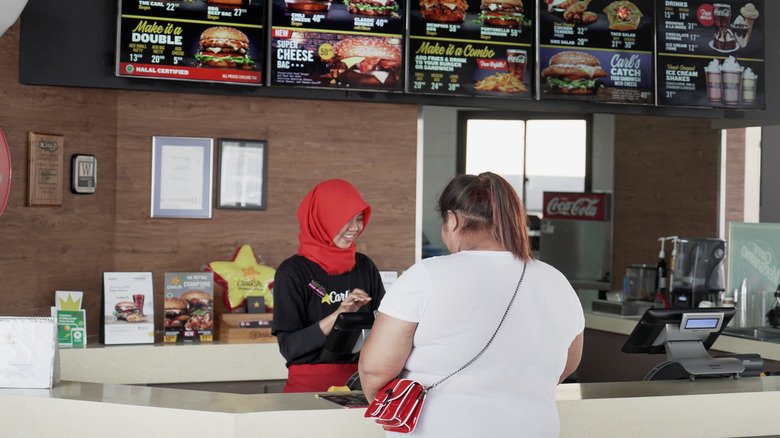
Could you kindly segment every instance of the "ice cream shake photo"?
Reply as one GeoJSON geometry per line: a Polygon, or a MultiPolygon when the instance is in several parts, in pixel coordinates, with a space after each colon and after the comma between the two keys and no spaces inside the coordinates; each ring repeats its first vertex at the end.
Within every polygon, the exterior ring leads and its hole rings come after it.
{"type": "Polygon", "coordinates": [[[742,99],[744,103],[751,103],[755,101],[757,79],[757,75],[750,68],[746,68],[743,72],[742,77],[742,99]]]}
{"type": "Polygon", "coordinates": [[[722,87],[722,97],[724,105],[734,106],[739,105],[740,100],[742,75],[743,68],[741,67],[733,56],[729,56],[723,63],[721,67],[722,87]]]}
{"type": "Polygon", "coordinates": [[[712,103],[720,103],[722,100],[722,90],[721,67],[717,59],[713,59],[704,69],[706,74],[707,90],[708,99],[712,103]]]}

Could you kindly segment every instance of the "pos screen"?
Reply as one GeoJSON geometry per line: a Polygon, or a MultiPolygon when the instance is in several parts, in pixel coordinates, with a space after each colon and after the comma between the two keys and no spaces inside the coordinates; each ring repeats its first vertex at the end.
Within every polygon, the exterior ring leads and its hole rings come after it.
{"type": "Polygon", "coordinates": [[[677,340],[683,339],[687,336],[692,340],[700,340],[706,349],[709,349],[735,314],[735,308],[731,307],[713,308],[648,309],[642,316],[623,346],[621,350],[626,353],[643,353],[658,354],[666,352],[665,345],[667,326],[679,329],[679,335],[675,335],[677,340]]]}

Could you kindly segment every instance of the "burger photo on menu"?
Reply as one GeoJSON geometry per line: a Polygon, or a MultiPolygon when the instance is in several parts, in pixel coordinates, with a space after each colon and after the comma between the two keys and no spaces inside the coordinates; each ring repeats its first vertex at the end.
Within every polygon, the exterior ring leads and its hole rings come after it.
{"type": "Polygon", "coordinates": [[[523,25],[524,17],[524,12],[522,0],[482,0],[480,10],[479,18],[487,25],[501,27],[507,27],[516,28],[523,25]]]}
{"type": "Polygon", "coordinates": [[[329,11],[331,4],[331,0],[285,0],[285,6],[287,11],[291,11],[307,13],[325,12],[329,11]]]}
{"type": "Polygon", "coordinates": [[[464,21],[468,7],[468,3],[464,0],[421,0],[419,4],[421,8],[421,13],[424,20],[445,23],[460,23],[464,21]]]}
{"type": "Polygon", "coordinates": [[[608,76],[607,72],[602,68],[598,59],[593,55],[580,51],[563,51],[554,55],[549,59],[548,66],[542,70],[541,75],[550,91],[556,94],[583,95],[591,95],[596,94],[599,88],[603,86],[599,78],[608,76]]]}
{"type": "Polygon", "coordinates": [[[250,0],[206,0],[206,3],[215,5],[220,6],[234,6],[238,7],[245,6],[249,4],[250,0]]]}
{"type": "Polygon", "coordinates": [[[249,69],[253,68],[255,62],[249,55],[249,40],[246,34],[232,27],[220,26],[209,28],[202,32],[199,40],[198,51],[195,57],[198,62],[200,67],[204,66],[222,68],[232,68],[249,69]]]}
{"type": "Polygon", "coordinates": [[[345,86],[354,86],[364,88],[391,88],[401,81],[401,52],[400,43],[392,44],[384,38],[378,37],[364,37],[360,36],[344,39],[334,44],[334,56],[327,61],[330,75],[325,75],[322,79],[329,79],[345,86]]]}
{"type": "Polygon", "coordinates": [[[350,13],[354,14],[372,16],[391,16],[399,10],[399,6],[395,0],[344,0],[344,3],[347,7],[350,13]]]}

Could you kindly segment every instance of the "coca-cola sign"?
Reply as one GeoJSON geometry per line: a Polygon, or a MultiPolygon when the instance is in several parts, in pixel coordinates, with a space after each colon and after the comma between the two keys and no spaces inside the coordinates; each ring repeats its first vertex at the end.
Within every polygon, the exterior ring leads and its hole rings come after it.
{"type": "Polygon", "coordinates": [[[544,214],[544,219],[565,219],[578,220],[605,221],[607,216],[606,194],[584,193],[545,192],[543,196],[544,214]]]}

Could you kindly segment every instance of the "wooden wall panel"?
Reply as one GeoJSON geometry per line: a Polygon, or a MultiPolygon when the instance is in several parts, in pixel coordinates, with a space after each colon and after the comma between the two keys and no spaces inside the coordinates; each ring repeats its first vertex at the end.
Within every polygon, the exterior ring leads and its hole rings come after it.
{"type": "Polygon", "coordinates": [[[19,85],[18,80],[18,51],[19,23],[0,38],[0,50],[7,62],[0,64],[0,124],[11,146],[13,174],[9,204],[0,219],[0,315],[48,315],[56,290],[84,290],[90,340],[95,338],[98,328],[102,271],[153,271],[158,327],[161,327],[163,278],[166,271],[198,271],[214,260],[229,260],[237,246],[249,242],[266,264],[275,267],[297,248],[297,207],[306,192],[323,179],[339,177],[353,182],[373,209],[372,220],[357,245],[383,270],[403,271],[414,262],[417,106],[403,105],[239,97],[19,85]],[[260,139],[269,141],[267,207],[266,211],[213,209],[212,219],[176,219],[150,218],[152,135],[218,138],[260,139]],[[26,207],[27,131],[61,134],[65,136],[65,165],[63,203],[62,207],[26,207]],[[94,195],[76,195],[69,192],[71,154],[92,154],[98,157],[98,186],[94,195]]]}
{"type": "MultiPolygon", "coordinates": [[[[616,121],[615,146],[615,160],[612,289],[621,289],[626,266],[634,264],[647,264],[655,266],[660,247],[659,237],[676,235],[682,237],[717,237],[719,131],[710,129],[710,120],[662,117],[617,116],[616,121]]],[[[666,243],[667,260],[671,253],[672,246],[666,243]]]]}

